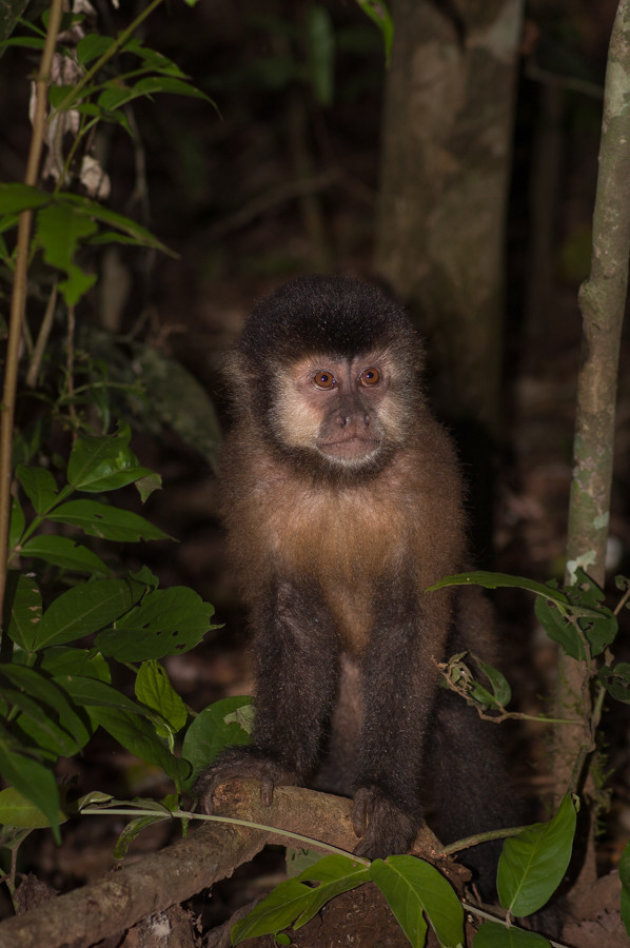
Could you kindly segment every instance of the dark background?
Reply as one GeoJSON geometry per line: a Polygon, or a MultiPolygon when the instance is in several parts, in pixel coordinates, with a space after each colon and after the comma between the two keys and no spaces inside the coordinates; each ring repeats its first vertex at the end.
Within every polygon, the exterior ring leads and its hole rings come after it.
{"type": "MultiPolygon", "coordinates": [[[[106,129],[97,146],[112,180],[111,206],[142,221],[180,256],[176,259],[122,248],[102,266],[99,287],[82,305],[81,318],[91,325],[147,342],[184,365],[211,395],[224,423],[225,394],[220,374],[223,358],[255,300],[288,277],[320,268],[322,248],[312,246],[293,162],[290,122],[292,98],[300,95],[308,105],[309,193],[316,198],[325,223],[323,246],[332,272],[371,277],[375,206],[379,185],[379,145],[384,69],[381,35],[351,0],[327,3],[337,39],[335,85],[331,104],[321,105],[300,73],[303,3],[248,0],[201,0],[193,10],[178,2],[149,19],[142,41],[174,59],[219,109],[201,100],[164,96],[133,106],[139,135],[136,145],[118,130],[106,129]]],[[[577,290],[588,271],[606,50],[616,4],[613,0],[533,0],[527,5],[514,128],[513,164],[507,227],[507,301],[504,325],[503,432],[494,456],[495,480],[491,559],[497,569],[541,579],[562,577],[580,335],[577,290]],[[531,210],[540,172],[552,163],[558,184],[547,224],[554,238],[540,307],[531,307],[531,265],[540,235],[533,229],[531,210]],[[553,114],[549,115],[549,85],[560,89],[553,114]],[[553,150],[546,154],[541,129],[552,130],[553,150]]],[[[166,661],[170,676],[185,700],[198,709],[218,697],[251,689],[243,620],[229,571],[224,566],[211,460],[171,429],[152,434],[138,424],[133,443],[142,462],[162,473],[164,490],[149,500],[145,514],[180,542],[158,543],[127,555],[152,566],[164,584],[187,584],[214,603],[224,627],[202,650],[166,661]]],[[[505,593],[495,595],[508,668],[522,710],[536,710],[553,678],[554,656],[534,627],[531,599],[505,593]]],[[[0,60],[0,113],[3,117],[0,178],[8,182],[23,178],[28,140],[28,79],[36,60],[21,50],[8,49],[0,60]]],[[[58,887],[97,875],[109,862],[112,848],[101,847],[97,821],[67,834],[61,851],[47,838],[37,838],[38,868],[58,887]]],[[[611,532],[615,572],[627,571],[629,550],[630,392],[627,333],[622,356],[611,532]]],[[[101,740],[85,759],[70,766],[68,776],[121,794],[156,790],[160,777],[101,740]]],[[[602,865],[614,863],[627,834],[630,761],[625,743],[626,720],[617,707],[608,724],[615,803],[609,831],[601,848],[602,865]]],[[[547,754],[539,729],[514,731],[514,752],[524,792],[545,798],[547,754]]],[[[103,30],[117,14],[104,3],[98,5],[103,30]]],[[[6,312],[9,288],[3,282],[0,301],[6,312]]],[[[152,849],[156,840],[148,835],[136,845],[152,849]]]]}

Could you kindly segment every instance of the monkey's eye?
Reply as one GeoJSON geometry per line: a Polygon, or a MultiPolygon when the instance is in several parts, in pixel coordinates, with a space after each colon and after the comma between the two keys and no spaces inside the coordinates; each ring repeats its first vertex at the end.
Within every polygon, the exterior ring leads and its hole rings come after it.
{"type": "Polygon", "coordinates": [[[316,386],[323,389],[330,389],[334,387],[336,383],[334,375],[328,371],[322,370],[315,373],[313,377],[313,381],[316,386]]]}
{"type": "Polygon", "coordinates": [[[380,374],[379,370],[373,367],[371,367],[364,370],[359,377],[360,384],[368,386],[375,385],[380,381],[380,374]]]}

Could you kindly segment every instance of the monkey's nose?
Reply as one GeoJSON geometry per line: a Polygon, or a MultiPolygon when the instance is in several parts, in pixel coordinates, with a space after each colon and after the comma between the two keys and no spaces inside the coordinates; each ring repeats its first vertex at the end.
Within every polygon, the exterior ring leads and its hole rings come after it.
{"type": "Polygon", "coordinates": [[[368,413],[361,414],[353,413],[339,412],[336,417],[336,421],[339,427],[346,428],[354,424],[357,429],[369,427],[371,419],[368,413]]]}

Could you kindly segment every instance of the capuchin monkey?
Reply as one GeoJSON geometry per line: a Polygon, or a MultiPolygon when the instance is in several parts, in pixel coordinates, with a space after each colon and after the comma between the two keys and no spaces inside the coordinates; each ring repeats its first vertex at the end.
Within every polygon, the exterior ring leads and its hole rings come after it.
{"type": "MultiPolygon", "coordinates": [[[[483,721],[460,697],[440,688],[438,664],[453,652],[470,649],[493,661],[492,622],[482,597],[475,590],[455,587],[426,592],[439,578],[468,568],[462,483],[451,439],[431,414],[419,378],[423,355],[420,339],[401,307],[376,287],[350,278],[314,276],[292,280],[259,304],[251,314],[229,366],[236,423],[224,444],[221,467],[222,512],[228,532],[228,552],[250,610],[256,661],[256,715],[251,747],[229,749],[200,777],[197,787],[202,806],[210,812],[214,790],[231,779],[247,777],[260,779],[262,799],[270,803],[275,785],[303,784],[352,797],[357,854],[371,858],[409,851],[428,806],[431,826],[443,842],[511,824],[509,797],[495,726],[483,721]]],[[[464,855],[464,861],[481,872],[485,892],[492,893],[496,855],[481,847],[464,855]]]]}

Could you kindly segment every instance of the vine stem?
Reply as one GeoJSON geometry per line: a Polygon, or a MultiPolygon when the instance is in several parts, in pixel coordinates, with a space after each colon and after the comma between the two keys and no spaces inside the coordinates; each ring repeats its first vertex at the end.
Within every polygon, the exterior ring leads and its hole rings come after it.
{"type": "MultiPolygon", "coordinates": [[[[20,212],[18,224],[15,271],[12,291],[5,374],[0,415],[0,616],[6,588],[8,557],[8,541],[10,514],[11,460],[20,343],[26,305],[30,237],[32,224],[32,209],[27,209],[20,212]]],[[[26,185],[33,186],[37,183],[47,121],[47,95],[52,62],[55,51],[62,15],[62,0],[51,0],[49,19],[45,42],[35,86],[35,108],[32,124],[33,129],[30,144],[24,181],[26,185]]]]}
{"type": "Polygon", "coordinates": [[[238,825],[279,835],[303,844],[309,849],[316,842],[317,846],[333,854],[338,854],[366,867],[370,866],[370,860],[335,846],[292,831],[278,828],[270,825],[233,817],[185,811],[177,809],[162,813],[153,809],[118,806],[88,806],[80,810],[80,815],[99,815],[108,814],[132,817],[140,817],[155,816],[156,820],[161,819],[175,818],[223,823],[231,825],[238,825]]]}

